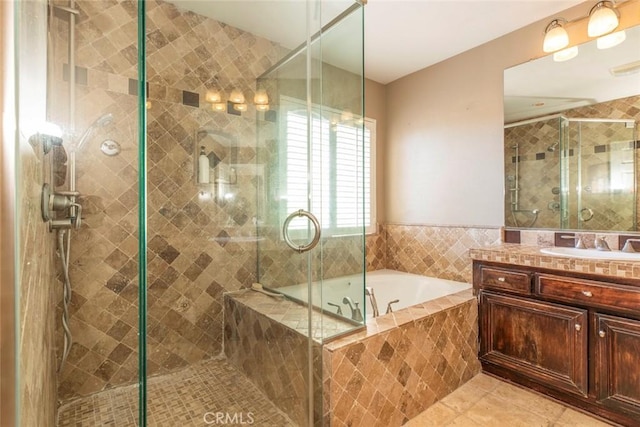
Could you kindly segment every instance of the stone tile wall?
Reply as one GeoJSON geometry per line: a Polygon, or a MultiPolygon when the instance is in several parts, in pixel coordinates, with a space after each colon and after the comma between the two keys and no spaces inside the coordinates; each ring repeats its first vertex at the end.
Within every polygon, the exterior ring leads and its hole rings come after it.
{"type": "MultiPolygon", "coordinates": [[[[257,280],[256,222],[269,189],[265,187],[265,178],[279,165],[270,162],[264,137],[272,130],[275,111],[257,114],[251,103],[247,112],[214,112],[204,99],[208,89],[217,89],[228,95],[233,88],[242,89],[247,100],[253,99],[257,77],[289,52],[283,47],[244,31],[181,9],[170,3],[157,0],[147,2],[148,140],[147,196],[148,244],[148,375],[165,373],[221,353],[223,333],[223,292],[246,288],[257,280]],[[235,196],[229,201],[215,198],[215,185],[196,184],[195,157],[200,144],[216,152],[227,174],[235,167],[237,179],[230,187],[235,196]]],[[[53,120],[63,125],[68,134],[65,146],[69,152],[85,130],[98,118],[108,113],[114,116],[109,126],[97,127],[77,154],[78,188],[84,209],[82,228],[73,234],[70,271],[74,289],[71,326],[76,341],[59,381],[60,398],[68,399],[137,380],[138,259],[137,33],[137,4],[129,0],[78,0],[79,15],[76,27],[77,51],[76,105],[75,130],[68,126],[66,52],[68,25],[64,14],[57,14],[53,21],[55,72],[53,120]],[[100,143],[108,138],[117,141],[123,149],[117,157],[105,157],[99,150],[100,143]]],[[[362,269],[363,245],[362,238],[328,239],[323,242],[322,268],[324,277],[344,275],[362,269]]],[[[261,267],[271,266],[272,277],[294,279],[298,264],[306,262],[304,256],[282,255],[283,244],[278,238],[271,251],[263,244],[261,267]]],[[[60,348],[62,332],[58,325],[57,340],[60,348]]],[[[212,177],[223,168],[212,168],[212,177]]]]}
{"type": "MultiPolygon", "coordinates": [[[[220,353],[222,346],[222,292],[248,286],[255,281],[256,250],[254,225],[256,190],[251,167],[255,162],[257,117],[251,106],[246,113],[214,112],[204,100],[207,89],[214,88],[228,92],[239,86],[247,98],[252,100],[256,77],[282,57],[286,50],[273,43],[214,20],[183,11],[172,4],[160,1],[147,1],[148,130],[148,318],[148,375],[168,372],[220,353]],[[237,163],[236,198],[223,203],[212,197],[211,186],[196,185],[194,163],[197,133],[200,128],[213,129],[210,144],[221,143],[228,157],[222,161],[237,163]]],[[[78,186],[84,208],[82,229],[73,234],[71,275],[74,288],[71,326],[76,342],[60,380],[60,396],[65,399],[137,380],[138,289],[137,264],[138,251],[137,60],[137,13],[135,1],[77,1],[80,14],[76,28],[78,74],[75,140],[96,118],[111,112],[113,123],[94,132],[77,156],[78,186]],[[99,150],[100,142],[107,138],[117,141],[123,150],[117,157],[105,157],[99,150]]],[[[67,23],[60,17],[55,21],[57,62],[55,66],[59,101],[56,121],[67,123],[65,72],[67,23]]]]}
{"type": "MultiPolygon", "coordinates": [[[[314,334],[312,363],[314,379],[314,419],[316,425],[344,426],[348,425],[375,426],[401,425],[473,377],[480,369],[477,357],[477,305],[470,289],[370,320],[363,330],[323,344],[324,336],[314,334]]],[[[251,292],[240,291],[225,296],[225,354],[229,362],[246,374],[276,405],[301,425],[306,425],[308,380],[307,310],[294,303],[251,292]]],[[[313,323],[320,328],[331,319],[314,312],[313,323]]]]}
{"type": "Polygon", "coordinates": [[[418,274],[470,283],[472,282],[472,270],[469,255],[469,249],[499,243],[501,239],[500,229],[465,227],[442,226],[400,225],[386,224],[384,228],[386,233],[386,268],[418,274]]]}

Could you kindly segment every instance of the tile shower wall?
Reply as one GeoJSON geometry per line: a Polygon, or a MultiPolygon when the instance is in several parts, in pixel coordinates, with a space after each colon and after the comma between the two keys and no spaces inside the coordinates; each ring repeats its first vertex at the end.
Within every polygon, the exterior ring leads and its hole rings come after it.
{"type": "MultiPolygon", "coordinates": [[[[553,119],[505,129],[505,189],[515,188],[515,168],[516,162],[514,145],[518,145],[519,157],[519,209],[541,209],[538,218],[533,226],[537,228],[560,228],[559,196],[552,191],[554,187],[560,187],[559,145],[552,152],[547,149],[559,140],[559,119],[553,119]]],[[[582,162],[583,179],[596,175],[600,169],[608,178],[609,170],[605,167],[610,158],[628,153],[633,157],[633,152],[628,150],[634,146],[633,133],[622,125],[600,124],[596,132],[582,132],[582,147],[580,152],[575,142],[577,138],[577,123],[571,123],[569,127],[570,155],[569,170],[576,170],[579,156],[582,162]],[[603,145],[600,135],[606,135],[606,141],[612,142],[607,146],[603,145]]],[[[583,226],[595,230],[628,230],[634,228],[629,219],[640,212],[633,204],[633,194],[617,194],[615,205],[608,193],[601,196],[597,193],[597,184],[590,181],[585,184],[593,187],[593,193],[587,193],[589,206],[594,212],[594,218],[583,226]]],[[[640,96],[634,96],[565,111],[561,114],[568,118],[599,118],[640,120],[640,96]]],[[[507,226],[528,227],[532,219],[531,215],[523,213],[515,214],[517,224],[510,210],[513,192],[505,191],[505,222],[507,226]]],[[[573,198],[569,200],[569,212],[577,212],[577,199],[573,198]]],[[[569,228],[580,228],[575,214],[570,216],[569,228]]],[[[638,162],[638,153],[636,149],[635,155],[638,162]]],[[[594,126],[594,124],[584,124],[584,126],[594,126]]]]}
{"type": "MultiPolygon", "coordinates": [[[[166,373],[220,353],[222,341],[222,292],[250,286],[256,279],[255,228],[252,219],[255,215],[256,183],[252,178],[255,150],[256,115],[252,109],[241,115],[213,112],[203,99],[208,87],[228,91],[240,86],[251,100],[256,78],[287,52],[278,45],[219,22],[177,9],[173,4],[151,0],[147,4],[149,101],[148,118],[148,374],[166,373]],[[218,132],[206,136],[216,140],[237,166],[238,179],[233,200],[223,203],[212,197],[212,187],[196,185],[194,175],[194,142],[199,128],[214,129],[218,132]]],[[[77,128],[83,130],[96,118],[108,112],[115,116],[112,125],[99,129],[78,154],[78,189],[83,195],[83,226],[73,237],[71,273],[74,289],[71,325],[76,342],[60,379],[59,396],[66,399],[137,380],[137,254],[137,85],[136,4],[129,1],[79,1],[80,16],[77,24],[78,106],[77,128]],[[118,141],[123,149],[119,156],[105,158],[97,147],[106,138],[118,141]]],[[[57,52],[64,52],[67,35],[65,22],[57,22],[57,52]]],[[[65,98],[64,58],[59,58],[56,68],[61,100],[65,98]]],[[[58,121],[67,120],[62,112],[58,121]]]]}
{"type": "Polygon", "coordinates": [[[386,233],[386,268],[401,271],[469,283],[472,283],[472,269],[469,254],[469,249],[500,243],[501,236],[499,228],[485,228],[442,226],[400,225],[386,224],[384,228],[386,233]]]}

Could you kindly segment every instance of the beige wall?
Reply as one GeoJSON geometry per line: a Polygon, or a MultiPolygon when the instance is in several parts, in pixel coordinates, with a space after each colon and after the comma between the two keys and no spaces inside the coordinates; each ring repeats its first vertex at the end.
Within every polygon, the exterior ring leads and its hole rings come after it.
{"type": "MultiPolygon", "coordinates": [[[[499,226],[504,224],[503,199],[503,70],[542,55],[542,35],[550,17],[391,83],[387,87],[388,124],[385,169],[386,189],[384,203],[387,222],[407,224],[437,224],[499,226]]],[[[594,2],[587,2],[556,15],[571,20],[587,15],[594,2]]],[[[583,21],[568,28],[571,41],[584,42],[585,26],[583,21]]],[[[636,13],[624,13],[620,27],[629,26],[628,16],[637,16],[637,10],[628,10],[636,13]]]]}
{"type": "Polygon", "coordinates": [[[376,203],[377,219],[378,223],[383,224],[386,219],[386,213],[384,207],[384,195],[386,190],[385,181],[386,134],[387,132],[387,87],[372,80],[365,79],[365,116],[376,120],[376,203]]]}

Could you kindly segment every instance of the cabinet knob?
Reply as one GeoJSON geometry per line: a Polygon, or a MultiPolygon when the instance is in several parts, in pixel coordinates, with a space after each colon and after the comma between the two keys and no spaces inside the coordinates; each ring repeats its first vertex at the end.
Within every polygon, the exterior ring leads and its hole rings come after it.
{"type": "Polygon", "coordinates": [[[581,331],[581,325],[579,324],[575,324],[575,330],[577,331],[581,331]]]}
{"type": "Polygon", "coordinates": [[[600,330],[598,333],[599,337],[603,338],[604,336],[605,338],[606,333],[604,331],[600,330]]]}
{"type": "Polygon", "coordinates": [[[503,277],[498,277],[497,281],[498,280],[500,282],[505,282],[505,278],[503,277]]]}
{"type": "Polygon", "coordinates": [[[593,295],[591,291],[582,291],[582,294],[587,297],[592,297],[593,295]]]}

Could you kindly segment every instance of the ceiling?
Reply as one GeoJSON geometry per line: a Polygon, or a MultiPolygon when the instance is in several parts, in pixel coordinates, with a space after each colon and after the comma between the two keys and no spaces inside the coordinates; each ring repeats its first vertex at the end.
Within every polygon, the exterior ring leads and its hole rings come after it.
{"type": "MultiPolygon", "coordinates": [[[[423,0],[370,0],[365,8],[365,76],[370,79],[385,84],[446,59],[582,2],[578,0],[423,0]]],[[[306,2],[299,0],[217,0],[172,0],[178,6],[215,19],[294,49],[306,39],[306,2]]],[[[311,11],[312,26],[319,28],[352,4],[351,0],[323,0],[319,9],[311,11]]]]}

